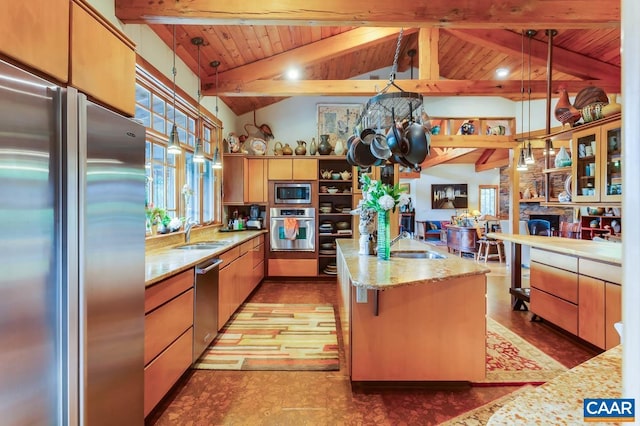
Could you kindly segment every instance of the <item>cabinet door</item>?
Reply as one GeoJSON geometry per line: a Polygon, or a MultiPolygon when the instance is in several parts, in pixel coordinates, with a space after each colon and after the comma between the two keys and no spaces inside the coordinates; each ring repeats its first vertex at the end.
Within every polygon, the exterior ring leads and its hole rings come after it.
{"type": "Polygon", "coordinates": [[[622,165],[622,161],[621,150],[622,146],[621,119],[604,125],[601,128],[601,137],[600,152],[602,168],[600,187],[601,187],[601,201],[613,201],[622,202],[622,177],[621,173],[622,165]]]}
{"type": "Polygon", "coordinates": [[[599,164],[601,139],[599,127],[594,127],[583,131],[574,132],[572,142],[572,199],[577,202],[600,201],[600,185],[601,165],[599,164]]]}
{"type": "Polygon", "coordinates": [[[0,52],[22,63],[47,74],[65,84],[68,80],[69,10],[70,4],[68,0],[45,0],[11,1],[3,1],[0,17],[0,52]]]}
{"type": "Polygon", "coordinates": [[[292,162],[292,180],[318,180],[318,161],[314,159],[295,158],[292,162]]]}
{"type": "Polygon", "coordinates": [[[580,275],[578,281],[579,285],[578,298],[578,336],[600,348],[605,348],[605,283],[600,280],[586,276],[580,275]]]}
{"type": "Polygon", "coordinates": [[[267,190],[268,188],[266,180],[267,175],[266,170],[266,160],[262,159],[249,159],[247,163],[248,168],[246,176],[248,183],[248,191],[247,202],[256,203],[266,203],[267,199],[267,190]]]}
{"type": "Polygon", "coordinates": [[[235,309],[233,306],[235,297],[234,290],[236,267],[237,262],[233,261],[219,271],[219,284],[218,317],[218,331],[220,331],[226,323],[235,309]]]}
{"type": "Polygon", "coordinates": [[[609,349],[619,344],[620,343],[620,339],[619,335],[614,328],[613,324],[621,320],[621,286],[619,285],[606,282],[605,285],[605,349],[609,349]]]}
{"type": "Polygon", "coordinates": [[[72,2],[70,53],[71,57],[70,84],[94,98],[130,116],[135,114],[135,66],[136,58],[133,44],[92,9],[82,3],[72,2]]]}
{"type": "Polygon", "coordinates": [[[226,204],[241,204],[245,202],[245,197],[248,192],[249,180],[246,171],[248,168],[248,162],[247,158],[229,156],[225,156],[223,160],[224,166],[223,193],[223,202],[226,204]]]}
{"type": "Polygon", "coordinates": [[[292,174],[292,159],[268,159],[268,180],[291,180],[293,175],[292,174]]]}

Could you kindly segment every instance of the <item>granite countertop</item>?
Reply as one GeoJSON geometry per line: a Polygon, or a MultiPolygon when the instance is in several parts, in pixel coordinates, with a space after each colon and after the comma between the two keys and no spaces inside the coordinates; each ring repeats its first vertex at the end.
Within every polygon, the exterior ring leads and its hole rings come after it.
{"type": "Polygon", "coordinates": [[[555,237],[507,234],[501,233],[487,233],[488,237],[521,244],[584,258],[612,263],[621,265],[622,261],[622,244],[604,241],[596,241],[555,237]]]}
{"type": "MultiPolygon", "coordinates": [[[[229,243],[215,249],[182,250],[169,247],[165,247],[147,252],[145,256],[145,286],[149,286],[155,283],[192,267],[209,258],[215,257],[236,246],[261,234],[266,233],[265,229],[253,231],[218,233],[205,241],[224,241],[229,243]]],[[[199,242],[199,239],[192,239],[192,243],[199,242]]]]}
{"type": "Polygon", "coordinates": [[[380,290],[385,290],[401,286],[441,282],[449,279],[484,274],[490,272],[489,268],[472,260],[461,258],[454,254],[450,254],[433,246],[415,240],[407,239],[401,240],[391,248],[391,251],[433,251],[445,256],[444,259],[404,258],[393,257],[387,261],[378,260],[376,256],[358,255],[359,245],[356,239],[336,239],[336,243],[345,260],[353,285],[357,287],[380,290]]]}
{"type": "Polygon", "coordinates": [[[494,413],[487,425],[512,425],[516,424],[549,425],[568,425],[583,424],[583,402],[585,398],[620,398],[622,394],[622,347],[619,345],[560,375],[548,382],[523,394],[514,400],[507,403],[494,413]]]}

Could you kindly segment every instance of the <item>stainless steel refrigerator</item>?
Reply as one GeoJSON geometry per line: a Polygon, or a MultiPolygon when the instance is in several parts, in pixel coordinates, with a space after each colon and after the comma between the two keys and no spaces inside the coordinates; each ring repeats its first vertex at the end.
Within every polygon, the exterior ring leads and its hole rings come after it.
{"type": "Polygon", "coordinates": [[[5,425],[45,425],[49,424],[126,425],[143,424],[144,276],[144,208],[145,186],[144,159],[144,126],[93,103],[73,88],[64,89],[0,60],[0,420],[5,425]]]}

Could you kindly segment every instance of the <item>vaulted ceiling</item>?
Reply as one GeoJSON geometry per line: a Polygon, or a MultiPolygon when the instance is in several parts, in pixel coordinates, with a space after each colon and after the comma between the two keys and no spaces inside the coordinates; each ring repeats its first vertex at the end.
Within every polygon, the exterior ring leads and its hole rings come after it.
{"type": "Polygon", "coordinates": [[[595,85],[610,93],[620,92],[620,3],[616,1],[595,2],[584,0],[479,0],[474,1],[432,0],[428,2],[412,0],[349,0],[262,1],[223,2],[216,0],[116,0],[116,14],[124,23],[147,23],[170,48],[175,24],[177,55],[197,74],[197,47],[190,42],[193,37],[203,37],[200,74],[205,95],[219,94],[226,104],[238,115],[269,105],[290,96],[353,95],[372,96],[384,86],[389,75],[371,76],[372,72],[392,65],[399,32],[403,28],[398,65],[398,71],[408,70],[411,59],[407,51],[414,49],[415,80],[395,80],[403,90],[419,92],[425,96],[468,95],[503,96],[512,99],[521,99],[522,87],[531,88],[532,99],[546,97],[547,87],[548,49],[552,46],[552,91],[562,82],[573,95],[586,85],[595,85]],[[283,75],[291,65],[301,69],[301,81],[289,81],[283,75]],[[499,80],[494,73],[498,67],[510,69],[508,76],[499,80]],[[551,43],[545,32],[546,27],[558,30],[551,43]],[[215,69],[209,64],[219,60],[217,88],[215,82],[215,69]],[[522,33],[529,29],[539,30],[530,40],[522,33]],[[349,80],[360,75],[366,76],[359,80],[349,80]]]}

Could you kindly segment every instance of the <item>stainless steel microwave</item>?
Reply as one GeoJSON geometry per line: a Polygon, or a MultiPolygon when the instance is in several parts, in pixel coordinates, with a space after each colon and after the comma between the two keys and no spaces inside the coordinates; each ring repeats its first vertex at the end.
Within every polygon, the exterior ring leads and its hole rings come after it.
{"type": "Polygon", "coordinates": [[[311,183],[298,183],[276,182],[274,185],[274,204],[311,204],[311,183]]]}

